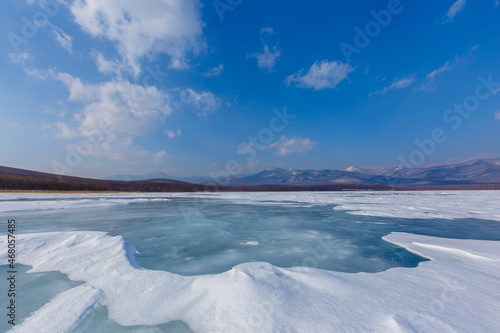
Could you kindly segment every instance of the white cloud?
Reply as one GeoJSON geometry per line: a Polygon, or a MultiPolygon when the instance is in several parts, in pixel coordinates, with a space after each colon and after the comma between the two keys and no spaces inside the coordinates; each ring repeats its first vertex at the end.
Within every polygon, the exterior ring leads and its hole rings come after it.
{"type": "Polygon", "coordinates": [[[279,155],[283,156],[294,152],[299,153],[307,153],[313,149],[318,143],[307,138],[294,138],[288,139],[284,136],[282,136],[279,141],[274,142],[267,146],[263,146],[263,150],[275,150],[274,155],[279,155]]]}
{"type": "Polygon", "coordinates": [[[182,133],[180,129],[175,130],[177,131],[168,130],[167,129],[164,133],[171,139],[175,138],[176,136],[180,136],[181,134],[182,133]]]}
{"type": "Polygon", "coordinates": [[[217,66],[202,74],[205,76],[209,77],[216,76],[220,76],[221,73],[224,68],[223,64],[221,64],[217,66]]]}
{"type": "Polygon", "coordinates": [[[70,129],[66,123],[59,122],[61,123],[55,123],[54,126],[56,130],[56,137],[59,138],[72,138],[79,137],[80,133],[78,129],[71,128],[70,129]]]}
{"type": "MultiPolygon", "coordinates": [[[[60,138],[81,138],[82,140],[92,138],[92,148],[88,155],[107,158],[113,160],[128,160],[149,158],[158,160],[158,156],[154,156],[133,143],[133,136],[148,136],[157,131],[163,121],[172,111],[169,105],[169,94],[152,87],[147,88],[122,80],[104,82],[99,84],[91,84],[83,83],[80,79],[65,73],[53,73],[54,77],[62,82],[67,88],[69,92],[69,101],[83,104],[83,108],[75,114],[70,123],[57,123],[53,125],[57,131],[56,136],[60,138]]],[[[73,144],[68,148],[77,149],[73,144]]]]}
{"type": "Polygon", "coordinates": [[[330,61],[324,60],[320,62],[317,60],[305,74],[303,69],[296,73],[287,77],[285,81],[288,87],[291,83],[295,83],[299,88],[312,88],[316,90],[329,89],[333,89],[341,82],[347,78],[349,73],[351,73],[354,69],[348,64],[341,61],[330,61]]]}
{"type": "Polygon", "coordinates": [[[200,4],[198,0],[170,0],[166,1],[152,0],[137,1],[133,0],[87,0],[67,2],[76,22],[86,31],[93,36],[105,38],[115,43],[118,51],[123,58],[123,62],[129,65],[136,77],[141,72],[139,61],[141,57],[158,53],[164,53],[172,57],[172,68],[179,68],[175,65],[185,64],[185,57],[190,53],[197,54],[206,47],[202,37],[204,24],[201,19],[200,4]]]}
{"type": "Polygon", "coordinates": [[[220,105],[218,98],[214,95],[212,93],[203,91],[199,93],[189,88],[184,90],[174,89],[180,93],[181,100],[184,105],[195,108],[200,116],[205,116],[209,112],[216,110],[220,105]]]}
{"type": "MultiPolygon", "coordinates": [[[[70,122],[58,122],[51,126],[58,138],[79,138],[93,141],[92,150],[89,155],[107,158],[113,160],[130,160],[147,159],[154,162],[160,161],[163,153],[151,153],[134,144],[134,137],[148,137],[157,132],[165,124],[165,120],[176,108],[191,107],[203,114],[215,110],[219,105],[218,99],[211,92],[203,92],[199,93],[191,89],[184,90],[176,88],[165,91],[159,90],[155,86],[145,87],[122,79],[118,79],[97,84],[84,83],[77,77],[64,73],[57,73],[53,70],[43,72],[48,76],[53,77],[62,82],[67,88],[69,92],[68,101],[84,105],[75,113],[70,122]]],[[[181,134],[181,129],[174,131],[163,132],[171,138],[181,134]]],[[[77,146],[68,146],[73,149],[77,146]]]]}
{"type": "Polygon", "coordinates": [[[12,62],[17,63],[23,64],[24,66],[25,61],[28,60],[32,59],[32,57],[29,53],[25,52],[21,52],[23,53],[9,53],[9,58],[12,62]]]}
{"type": "Polygon", "coordinates": [[[268,45],[264,45],[264,52],[262,53],[256,53],[248,55],[247,57],[254,57],[256,58],[258,63],[258,67],[262,69],[266,69],[269,72],[271,72],[275,64],[277,59],[280,57],[280,53],[281,53],[276,46],[272,48],[272,53],[270,50],[268,45]]]}
{"type": "Polygon", "coordinates": [[[179,70],[185,69],[189,68],[189,64],[183,59],[179,58],[172,58],[169,64],[169,68],[179,70]]]}
{"type": "Polygon", "coordinates": [[[498,113],[494,113],[494,119],[496,120],[500,120],[500,112],[496,112],[498,113]]]}
{"type": "Polygon", "coordinates": [[[391,85],[384,88],[380,90],[370,93],[370,96],[378,94],[384,94],[391,90],[396,89],[401,89],[406,88],[412,84],[412,83],[416,81],[414,77],[406,77],[399,79],[395,79],[391,85]]]}
{"type": "Polygon", "coordinates": [[[113,124],[117,132],[140,136],[146,136],[157,126],[158,122],[170,114],[172,110],[168,104],[169,94],[159,90],[155,87],[145,87],[122,80],[104,82],[99,84],[83,84],[80,79],[64,73],[59,73],[55,77],[65,84],[70,93],[69,100],[71,101],[84,103],[80,121],[80,129],[83,134],[87,130],[99,128],[101,120],[105,120],[113,124]]]}
{"type": "Polygon", "coordinates": [[[73,38],[69,35],[65,33],[62,29],[51,24],[50,23],[51,30],[52,28],[52,33],[57,43],[69,53],[72,53],[72,44],[73,38]]]}
{"type": "Polygon", "coordinates": [[[52,70],[42,70],[34,68],[23,68],[23,70],[27,75],[30,79],[41,80],[45,80],[50,76],[52,75],[52,70]]]}
{"type": "Polygon", "coordinates": [[[428,74],[426,78],[429,79],[433,80],[434,78],[444,72],[449,71],[452,67],[452,63],[449,61],[442,66],[428,74]]]}
{"type": "Polygon", "coordinates": [[[107,74],[114,74],[121,78],[123,72],[131,71],[131,68],[124,63],[116,60],[110,60],[105,58],[101,52],[93,51],[92,53],[95,59],[97,67],[99,72],[107,74]]]}
{"type": "Polygon", "coordinates": [[[463,9],[465,5],[467,0],[457,0],[456,2],[452,4],[448,11],[446,15],[447,19],[447,21],[453,21],[454,17],[463,9]]]}
{"type": "Polygon", "coordinates": [[[158,163],[162,162],[166,159],[167,155],[167,153],[163,150],[158,152],[154,154],[153,155],[153,162],[158,163]]]}
{"type": "Polygon", "coordinates": [[[247,58],[257,58],[258,67],[267,70],[269,74],[272,70],[276,62],[281,56],[281,52],[278,47],[277,41],[271,41],[276,34],[273,29],[273,28],[270,27],[261,29],[261,40],[264,48],[263,53],[255,53],[247,55],[247,58]]]}

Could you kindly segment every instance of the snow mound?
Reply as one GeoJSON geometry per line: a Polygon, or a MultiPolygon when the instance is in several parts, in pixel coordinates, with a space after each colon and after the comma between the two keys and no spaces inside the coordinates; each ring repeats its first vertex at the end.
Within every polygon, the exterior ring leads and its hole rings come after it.
{"type": "MultiPolygon", "coordinates": [[[[98,306],[108,306],[109,318],[124,326],[141,325],[154,325],[182,319],[196,332],[344,332],[348,331],[397,332],[454,332],[494,332],[500,327],[500,294],[500,242],[446,239],[401,233],[392,233],[383,239],[429,259],[415,268],[394,268],[380,273],[343,273],[303,267],[293,268],[279,268],[267,263],[257,262],[241,264],[222,274],[191,276],[183,276],[161,271],[146,270],[138,267],[134,258],[135,248],[120,237],[113,237],[101,232],[60,232],[17,235],[17,263],[33,266],[31,272],[58,271],[85,283],[58,295],[16,327],[16,331],[29,332],[42,331],[65,332],[76,326],[86,313],[98,306]]],[[[1,236],[0,247],[6,248],[6,236],[1,236]]],[[[7,262],[6,254],[1,254],[0,265],[7,262]]]]}

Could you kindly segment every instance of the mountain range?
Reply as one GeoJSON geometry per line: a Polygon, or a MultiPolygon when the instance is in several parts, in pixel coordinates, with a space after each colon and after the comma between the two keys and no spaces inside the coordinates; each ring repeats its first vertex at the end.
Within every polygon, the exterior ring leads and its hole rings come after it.
{"type": "MultiPolygon", "coordinates": [[[[375,169],[351,167],[341,170],[307,170],[272,168],[267,169],[252,175],[242,175],[231,178],[229,185],[255,186],[260,185],[265,186],[269,185],[274,186],[278,185],[289,186],[307,186],[341,184],[380,185],[443,185],[466,184],[500,184],[500,159],[479,159],[458,164],[438,166],[423,168],[379,168],[375,169]]],[[[175,177],[159,171],[142,175],[116,175],[104,178],[108,180],[135,181],[145,180],[164,181],[177,181],[200,184],[216,184],[215,180],[208,177],[175,177]]]]}

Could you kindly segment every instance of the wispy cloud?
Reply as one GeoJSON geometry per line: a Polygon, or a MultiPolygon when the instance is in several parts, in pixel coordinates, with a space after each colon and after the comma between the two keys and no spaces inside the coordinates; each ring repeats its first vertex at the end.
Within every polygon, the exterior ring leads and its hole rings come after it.
{"type": "Polygon", "coordinates": [[[445,22],[451,22],[460,11],[462,11],[465,5],[467,0],[458,0],[454,3],[453,3],[446,14],[446,18],[445,22]]]}
{"type": "Polygon", "coordinates": [[[500,112],[496,112],[495,114],[494,112],[494,119],[496,120],[500,120],[500,112]]]}
{"type": "Polygon", "coordinates": [[[380,94],[384,94],[391,90],[407,88],[408,87],[415,82],[415,77],[411,76],[413,77],[407,77],[399,79],[395,79],[392,84],[380,90],[370,93],[369,96],[380,94]]]}
{"type": "Polygon", "coordinates": [[[164,150],[158,152],[153,154],[152,157],[154,163],[159,163],[164,162],[168,155],[164,150]]]}
{"type": "Polygon", "coordinates": [[[293,138],[289,139],[284,136],[281,136],[280,140],[263,147],[263,150],[275,150],[274,155],[278,155],[282,156],[287,155],[291,153],[308,153],[319,143],[307,138],[297,137],[299,138],[293,138]]]}
{"type": "Polygon", "coordinates": [[[52,76],[53,74],[53,70],[46,70],[34,68],[28,68],[26,67],[22,69],[28,77],[29,79],[38,80],[45,80],[52,76]]]}
{"type": "Polygon", "coordinates": [[[347,78],[349,73],[351,73],[354,69],[348,64],[341,61],[330,61],[325,60],[315,62],[308,71],[304,75],[304,69],[302,69],[298,72],[289,76],[284,80],[288,87],[291,83],[295,83],[297,87],[304,88],[312,88],[316,90],[333,89],[341,82],[347,78]]]}
{"type": "Polygon", "coordinates": [[[257,58],[257,63],[259,68],[267,70],[269,74],[272,70],[276,62],[281,56],[281,52],[278,47],[277,42],[271,40],[276,37],[277,33],[270,27],[261,29],[261,39],[264,49],[262,53],[255,53],[247,55],[247,58],[257,58]]]}
{"type": "Polygon", "coordinates": [[[220,76],[221,73],[224,68],[224,66],[225,65],[221,64],[217,66],[202,74],[205,76],[209,77],[216,76],[220,76]]]}
{"type": "MultiPolygon", "coordinates": [[[[434,83],[435,79],[439,76],[446,72],[450,71],[455,65],[461,61],[461,58],[457,55],[453,61],[448,61],[440,67],[432,71],[428,74],[427,73],[426,78],[422,83],[419,88],[421,90],[430,90],[435,88],[434,83]]],[[[470,49],[474,52],[474,47],[470,49]]]]}
{"type": "Polygon", "coordinates": [[[62,29],[51,24],[50,23],[51,30],[55,40],[59,45],[69,53],[72,53],[72,46],[73,38],[69,35],[65,33],[62,29]]]}
{"type": "Polygon", "coordinates": [[[25,52],[21,52],[19,53],[9,53],[9,58],[12,62],[17,63],[24,65],[27,60],[32,59],[32,57],[29,53],[25,52]]]}

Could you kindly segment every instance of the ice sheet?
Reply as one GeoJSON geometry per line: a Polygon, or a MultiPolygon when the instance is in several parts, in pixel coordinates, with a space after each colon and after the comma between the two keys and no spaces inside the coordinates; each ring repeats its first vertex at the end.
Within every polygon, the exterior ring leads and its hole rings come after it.
{"type": "MultiPolygon", "coordinates": [[[[500,242],[446,239],[402,233],[393,233],[383,238],[429,259],[415,268],[395,268],[379,273],[342,273],[309,268],[279,268],[266,263],[246,263],[220,274],[187,277],[160,271],[140,269],[133,258],[134,248],[119,236],[113,237],[101,232],[60,232],[52,233],[17,235],[17,262],[33,266],[32,271],[59,271],[68,275],[70,279],[85,281],[82,285],[60,294],[16,328],[22,332],[42,331],[50,326],[51,332],[64,331],[73,326],[92,308],[99,305],[107,305],[111,319],[122,325],[153,325],[181,319],[197,332],[325,332],[363,331],[386,332],[454,332],[492,332],[500,328],[500,295],[500,242]]],[[[6,236],[0,238],[0,247],[6,248],[6,236]]],[[[0,256],[0,264],[6,263],[6,255],[0,256]]]]}
{"type": "Polygon", "coordinates": [[[447,192],[433,191],[368,192],[362,191],[358,192],[262,192],[258,193],[248,192],[230,193],[192,194],[195,196],[225,200],[235,203],[246,204],[273,205],[307,204],[324,205],[336,205],[334,209],[356,215],[365,215],[385,217],[435,219],[473,218],[500,221],[500,191],[451,191],[447,192]]]}
{"type": "Polygon", "coordinates": [[[358,191],[360,192],[242,192],[220,193],[141,193],[77,194],[55,193],[42,194],[38,193],[0,193],[0,212],[47,209],[93,207],[99,206],[120,205],[147,201],[151,202],[173,198],[210,198],[242,204],[275,205],[297,205],[301,206],[320,205],[335,205],[334,209],[357,215],[366,215],[386,217],[434,219],[476,218],[500,221],[500,191],[450,191],[446,192],[432,191],[375,192],[358,191]]]}

